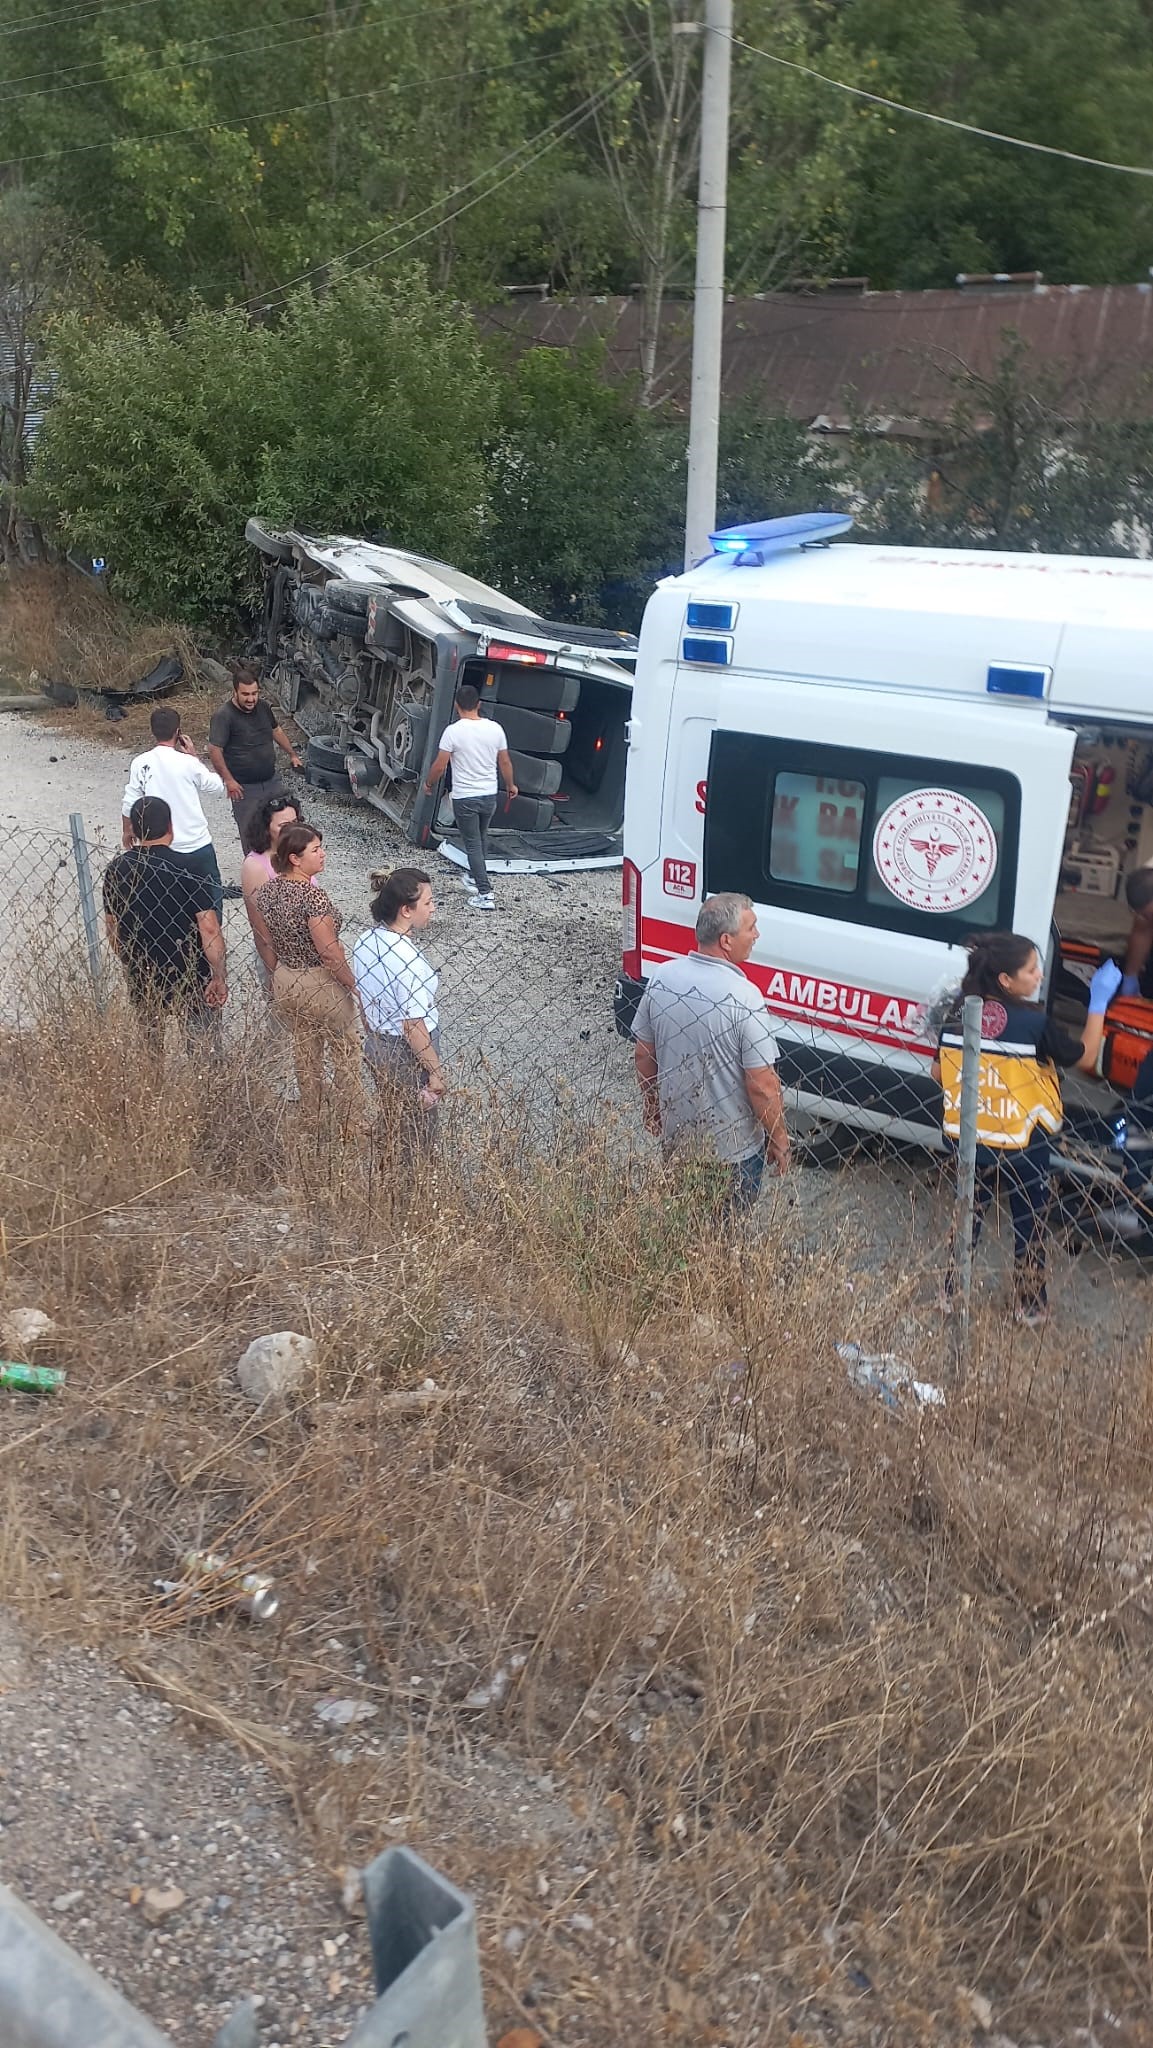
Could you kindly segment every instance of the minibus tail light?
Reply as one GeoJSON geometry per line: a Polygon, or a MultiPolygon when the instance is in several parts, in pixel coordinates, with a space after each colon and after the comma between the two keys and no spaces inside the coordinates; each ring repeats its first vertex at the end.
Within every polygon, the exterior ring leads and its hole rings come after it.
{"type": "Polygon", "coordinates": [[[624,977],[639,982],[642,978],[641,939],[641,875],[633,861],[625,859],[622,866],[622,972],[624,977]]]}

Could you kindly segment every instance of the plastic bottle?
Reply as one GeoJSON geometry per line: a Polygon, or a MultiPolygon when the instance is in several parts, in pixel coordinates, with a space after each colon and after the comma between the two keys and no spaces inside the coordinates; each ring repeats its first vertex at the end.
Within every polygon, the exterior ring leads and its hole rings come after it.
{"type": "Polygon", "coordinates": [[[49,1393],[57,1391],[65,1383],[66,1373],[62,1370],[32,1365],[13,1361],[0,1361],[0,1387],[10,1391],[33,1393],[49,1393]]]}

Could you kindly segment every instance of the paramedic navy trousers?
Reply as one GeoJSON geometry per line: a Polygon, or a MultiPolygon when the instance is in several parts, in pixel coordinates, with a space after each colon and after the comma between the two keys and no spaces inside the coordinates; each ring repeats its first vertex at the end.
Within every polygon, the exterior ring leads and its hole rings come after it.
{"type": "Polygon", "coordinates": [[[975,1249],[987,1211],[1000,1185],[1008,1196],[1014,1242],[1014,1277],[1018,1305],[1026,1310],[1046,1306],[1046,1268],[1045,1235],[1050,1196],[1050,1149],[1047,1141],[1035,1141],[1022,1149],[994,1148],[978,1143],[973,1240],[975,1249]]]}

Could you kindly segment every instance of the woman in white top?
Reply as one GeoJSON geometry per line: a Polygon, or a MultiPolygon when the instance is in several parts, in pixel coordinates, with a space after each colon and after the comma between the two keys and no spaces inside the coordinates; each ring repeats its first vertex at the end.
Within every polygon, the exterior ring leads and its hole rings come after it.
{"type": "Polygon", "coordinates": [[[282,793],[268,798],[257,810],[248,827],[251,850],[244,859],[240,875],[241,891],[251,926],[262,970],[261,978],[267,993],[270,989],[276,965],[276,957],[269,932],[255,902],[256,893],[275,876],[271,856],[281,832],[290,825],[301,821],[300,807],[292,797],[282,793]]]}
{"type": "Polygon", "coordinates": [[[435,1137],[438,1107],[447,1089],[440,1054],[439,1012],[437,1005],[438,976],[413,940],[412,934],[425,932],[436,910],[429,875],[414,868],[399,868],[387,875],[373,874],[372,929],[361,936],[352,952],[352,970],[366,1030],[365,1057],[384,1110],[396,1113],[402,1142],[419,1150],[430,1149],[435,1137]]]}

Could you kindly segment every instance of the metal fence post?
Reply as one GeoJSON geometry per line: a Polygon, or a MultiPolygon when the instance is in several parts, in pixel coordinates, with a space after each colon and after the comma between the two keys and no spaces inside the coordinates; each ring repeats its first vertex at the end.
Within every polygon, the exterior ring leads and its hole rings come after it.
{"type": "Polygon", "coordinates": [[[983,1003],[979,996],[968,996],[963,1003],[962,1050],[956,1202],[954,1230],[959,1287],[958,1294],[957,1339],[958,1363],[962,1374],[968,1367],[973,1263],[973,1236],[981,1035],[983,1003]]]}
{"type": "Polygon", "coordinates": [[[100,947],[98,918],[84,821],[80,812],[72,812],[69,821],[80,903],[88,955],[89,969],[98,1006],[104,1008],[103,964],[100,947]]]}

